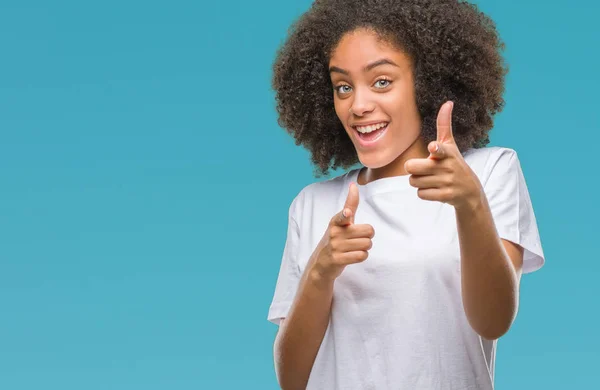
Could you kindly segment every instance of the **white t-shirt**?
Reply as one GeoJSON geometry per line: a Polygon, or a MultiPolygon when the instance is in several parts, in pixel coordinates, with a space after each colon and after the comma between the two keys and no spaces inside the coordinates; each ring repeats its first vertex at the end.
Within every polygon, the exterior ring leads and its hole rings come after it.
{"type": "MultiPolygon", "coordinates": [[[[366,261],[349,265],[335,281],[330,321],[311,372],[307,389],[341,390],[432,389],[493,390],[496,343],[482,338],[470,327],[462,305],[459,243],[454,207],[445,203],[421,200],[405,175],[380,179],[358,187],[360,199],[354,223],[368,223],[374,227],[373,246],[366,261]]],[[[523,272],[529,273],[539,269],[545,262],[531,200],[516,152],[508,148],[491,147],[468,150],[462,154],[483,185],[499,236],[525,248],[523,272]]],[[[358,168],[337,177],[308,185],[295,197],[290,206],[288,232],[273,300],[268,313],[268,320],[276,324],[287,315],[297,290],[299,280],[313,251],[325,232],[331,217],[343,208],[350,181],[357,182],[358,168]]]]}

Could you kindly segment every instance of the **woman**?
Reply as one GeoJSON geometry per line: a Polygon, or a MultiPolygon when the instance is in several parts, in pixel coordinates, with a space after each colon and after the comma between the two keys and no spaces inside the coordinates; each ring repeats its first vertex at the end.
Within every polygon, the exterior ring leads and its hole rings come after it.
{"type": "Polygon", "coordinates": [[[331,168],[361,166],[331,179],[305,186],[290,204],[287,239],[268,319],[279,326],[274,348],[277,377],[282,389],[493,389],[496,340],[508,331],[517,314],[520,276],[538,269],[545,263],[535,217],[516,151],[508,148],[486,147],[494,115],[502,110],[505,70],[500,52],[503,47],[493,22],[473,5],[455,0],[317,0],[292,28],[274,63],[274,81],[280,125],[308,150],[321,175],[331,168]]]}

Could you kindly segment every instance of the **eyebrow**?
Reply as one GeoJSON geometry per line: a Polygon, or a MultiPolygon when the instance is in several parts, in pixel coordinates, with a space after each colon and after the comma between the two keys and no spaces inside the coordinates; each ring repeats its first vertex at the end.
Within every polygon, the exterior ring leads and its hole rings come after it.
{"type": "MultiPolygon", "coordinates": [[[[392,61],[386,58],[384,58],[369,64],[362,69],[366,72],[367,72],[371,70],[376,67],[384,65],[390,65],[398,67],[398,65],[392,61]]],[[[334,66],[333,66],[329,68],[330,73],[337,72],[345,75],[349,75],[348,71],[338,67],[334,66]]]]}

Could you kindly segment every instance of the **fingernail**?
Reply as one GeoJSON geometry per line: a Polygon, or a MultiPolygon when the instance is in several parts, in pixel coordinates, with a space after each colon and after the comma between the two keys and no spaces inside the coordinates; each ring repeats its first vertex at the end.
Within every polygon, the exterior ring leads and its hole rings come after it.
{"type": "Polygon", "coordinates": [[[346,209],[343,209],[342,214],[344,217],[345,219],[347,216],[346,209]]]}

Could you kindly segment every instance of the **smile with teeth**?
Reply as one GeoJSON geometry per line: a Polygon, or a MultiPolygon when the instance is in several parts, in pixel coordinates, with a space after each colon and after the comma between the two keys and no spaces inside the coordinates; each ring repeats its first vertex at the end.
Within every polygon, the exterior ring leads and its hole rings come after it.
{"type": "Polygon", "coordinates": [[[370,133],[374,131],[378,130],[388,125],[387,121],[375,124],[366,126],[355,126],[354,128],[360,133],[367,134],[365,133],[370,133]]]}

